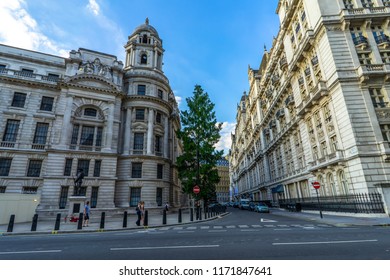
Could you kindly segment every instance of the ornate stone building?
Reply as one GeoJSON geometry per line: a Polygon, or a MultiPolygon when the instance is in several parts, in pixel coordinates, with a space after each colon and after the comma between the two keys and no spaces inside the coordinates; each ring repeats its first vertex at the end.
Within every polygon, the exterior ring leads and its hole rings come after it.
{"type": "Polygon", "coordinates": [[[164,49],[157,31],[147,21],[135,29],[125,46],[126,58],[124,65],[115,56],[85,49],[71,50],[68,59],[4,45],[0,45],[0,189],[0,193],[38,194],[41,200],[36,212],[42,214],[67,213],[75,192],[74,179],[78,170],[82,169],[84,173],[80,194],[90,201],[92,208],[109,211],[135,206],[139,200],[145,201],[147,208],[158,208],[168,202],[173,206],[180,206],[183,199],[175,165],[176,158],[182,151],[174,131],[180,128],[178,106],[168,80],[162,71],[164,49]]]}
{"type": "Polygon", "coordinates": [[[238,190],[238,196],[249,194],[256,200],[271,200],[276,203],[279,198],[290,198],[309,197],[315,194],[310,182],[319,181],[321,185],[319,192],[323,196],[330,196],[379,192],[385,204],[385,212],[390,213],[390,146],[390,86],[389,82],[390,68],[390,42],[389,38],[390,0],[280,0],[276,11],[280,20],[280,29],[269,51],[265,50],[259,69],[248,68],[249,94],[244,93],[237,109],[237,127],[232,139],[231,159],[232,187],[238,190]]]}

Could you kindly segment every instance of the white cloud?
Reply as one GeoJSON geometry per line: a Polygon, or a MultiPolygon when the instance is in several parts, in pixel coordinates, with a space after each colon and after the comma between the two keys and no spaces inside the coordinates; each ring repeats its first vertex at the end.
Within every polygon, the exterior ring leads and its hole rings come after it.
{"type": "Polygon", "coordinates": [[[89,2],[87,6],[87,9],[91,12],[96,16],[99,16],[100,12],[100,7],[98,3],[97,4],[96,0],[89,0],[89,2]]]}
{"type": "Polygon", "coordinates": [[[232,142],[231,139],[231,133],[234,132],[236,124],[235,123],[223,122],[222,125],[222,129],[220,132],[221,137],[219,141],[216,145],[216,149],[219,150],[224,150],[224,154],[227,155],[231,147],[232,142]]]}
{"type": "Polygon", "coordinates": [[[26,10],[27,4],[22,0],[0,0],[0,16],[1,20],[0,29],[0,41],[1,43],[18,47],[28,49],[44,52],[52,53],[56,55],[68,56],[68,51],[61,48],[56,43],[52,41],[40,31],[36,21],[26,10]]]}
{"type": "Polygon", "coordinates": [[[180,96],[176,96],[175,94],[175,99],[177,103],[179,108],[180,108],[181,103],[182,101],[182,97],[180,96]]]}

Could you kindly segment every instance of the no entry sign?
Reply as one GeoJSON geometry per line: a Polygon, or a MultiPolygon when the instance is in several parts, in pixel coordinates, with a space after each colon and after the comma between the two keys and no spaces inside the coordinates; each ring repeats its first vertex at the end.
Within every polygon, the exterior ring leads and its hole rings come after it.
{"type": "Polygon", "coordinates": [[[197,185],[196,184],[193,188],[193,192],[194,194],[198,194],[200,191],[200,187],[197,185]]]}
{"type": "Polygon", "coordinates": [[[320,183],[317,181],[316,181],[312,183],[312,185],[315,189],[319,189],[320,187],[320,183]]]}

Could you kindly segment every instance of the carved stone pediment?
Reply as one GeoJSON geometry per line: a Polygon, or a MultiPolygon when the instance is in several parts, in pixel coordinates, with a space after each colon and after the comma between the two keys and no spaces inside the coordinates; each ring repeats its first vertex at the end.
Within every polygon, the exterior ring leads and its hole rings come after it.
{"type": "Polygon", "coordinates": [[[106,91],[120,91],[120,90],[117,85],[103,77],[92,74],[80,74],[82,75],[77,75],[69,78],[64,81],[67,84],[72,84],[72,85],[84,87],[106,91]]]}

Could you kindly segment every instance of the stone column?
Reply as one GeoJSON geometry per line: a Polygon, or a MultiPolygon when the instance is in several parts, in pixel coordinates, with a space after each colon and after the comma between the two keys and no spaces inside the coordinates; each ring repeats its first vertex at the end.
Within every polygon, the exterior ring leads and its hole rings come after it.
{"type": "Polygon", "coordinates": [[[70,121],[71,119],[72,110],[73,102],[73,96],[69,95],[67,95],[66,100],[66,105],[64,114],[63,119],[63,129],[61,133],[60,141],[60,145],[62,149],[66,149],[67,142],[68,143],[70,143],[71,132],[72,126],[70,121]]]}
{"type": "Polygon", "coordinates": [[[131,130],[131,120],[132,110],[131,108],[127,108],[126,119],[125,129],[124,136],[124,143],[123,154],[125,155],[129,155],[130,153],[130,148],[131,130]]]}
{"type": "Polygon", "coordinates": [[[168,116],[165,116],[164,119],[164,137],[163,156],[166,158],[168,158],[168,154],[169,148],[168,149],[169,141],[169,123],[168,116]]]}
{"type": "Polygon", "coordinates": [[[154,111],[153,109],[149,109],[148,122],[147,140],[147,154],[149,155],[153,154],[153,138],[154,132],[153,134],[154,126],[154,111]]]}
{"type": "Polygon", "coordinates": [[[112,147],[113,130],[114,118],[114,103],[109,103],[109,107],[107,119],[107,123],[106,138],[104,150],[106,150],[111,151],[112,147]]]}

